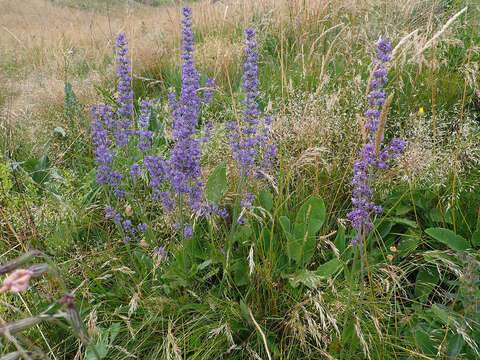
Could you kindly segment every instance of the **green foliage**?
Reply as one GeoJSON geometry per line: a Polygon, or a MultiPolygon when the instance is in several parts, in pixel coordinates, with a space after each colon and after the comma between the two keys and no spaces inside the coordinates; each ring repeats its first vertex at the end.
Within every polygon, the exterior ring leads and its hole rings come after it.
{"type": "Polygon", "coordinates": [[[426,233],[435,239],[446,245],[453,250],[459,251],[466,250],[469,246],[467,240],[461,236],[456,234],[452,231],[447,229],[439,228],[429,228],[425,230],[426,233]]]}
{"type": "Polygon", "coordinates": [[[287,254],[290,260],[295,261],[299,266],[303,266],[310,260],[313,255],[316,244],[316,235],[324,223],[326,218],[326,213],[325,206],[322,199],[318,196],[314,196],[303,204],[297,213],[293,229],[290,224],[290,220],[285,216],[280,218],[280,223],[287,238],[287,254]]]}
{"type": "MultiPolygon", "coordinates": [[[[352,232],[344,219],[350,207],[349,179],[353,158],[361,141],[353,115],[363,113],[364,84],[369,76],[372,50],[367,45],[388,27],[395,45],[403,35],[418,28],[428,37],[438,29],[426,20],[447,21],[463,4],[443,1],[439,4],[416,4],[411,14],[385,14],[383,6],[372,7],[372,14],[340,5],[328,4],[324,19],[319,8],[312,20],[305,9],[289,8],[280,32],[274,14],[251,14],[259,33],[261,88],[260,111],[270,111],[275,118],[292,120],[275,129],[281,155],[273,178],[251,184],[257,198],[253,208],[245,211],[247,224],[237,227],[232,213],[228,219],[193,217],[195,237],[181,242],[172,227],[179,219],[165,215],[161,208],[151,202],[144,187],[134,184],[129,201],[136,219],[146,215],[153,222],[148,245],[141,238],[125,246],[103,214],[106,197],[95,183],[88,125],[87,104],[81,104],[70,82],[65,81],[63,109],[55,109],[57,122],[48,129],[48,139],[30,141],[23,137],[1,140],[3,156],[0,166],[0,206],[10,223],[0,216],[0,248],[9,258],[18,248],[34,244],[59,261],[69,288],[76,289],[81,318],[94,336],[94,343],[79,349],[77,340],[61,327],[48,324],[27,334],[48,353],[44,335],[57,358],[74,358],[79,350],[86,359],[95,359],[94,348],[103,359],[267,359],[266,347],[275,359],[414,359],[419,358],[474,359],[479,357],[480,334],[478,309],[480,268],[478,254],[480,235],[478,158],[460,145],[457,164],[475,167],[458,175],[455,185],[448,171],[431,162],[433,177],[417,179],[425,169],[415,170],[417,158],[401,159],[404,170],[393,167],[374,191],[384,210],[362,248],[351,246],[352,232]],[[309,122],[321,122],[320,133],[334,127],[335,136],[328,140],[312,133],[309,122]],[[314,109],[332,108],[329,113],[309,112],[312,105],[306,99],[313,95],[326,101],[314,109]],[[346,117],[349,126],[342,128],[325,120],[346,117]],[[297,95],[302,100],[299,113],[288,106],[297,95]],[[158,244],[165,248],[166,257],[151,255],[158,244]],[[421,7],[442,8],[429,17],[421,7]],[[310,159],[311,149],[327,149],[310,159]],[[295,134],[302,121],[309,124],[295,134]],[[360,251],[365,261],[362,272],[360,251]]],[[[415,113],[420,106],[425,108],[424,122],[435,108],[437,131],[435,146],[436,162],[442,157],[443,143],[457,135],[457,120],[463,94],[467,54],[473,29],[474,44],[479,35],[473,26],[473,14],[470,10],[424,53],[421,65],[409,61],[415,48],[406,41],[388,74],[396,94],[387,125],[387,138],[391,126],[408,134],[415,113]]],[[[235,211],[237,177],[234,170],[227,172],[223,123],[236,116],[232,106],[241,100],[241,67],[219,45],[216,57],[205,56],[206,66],[219,63],[216,102],[202,113],[202,121],[215,120],[214,142],[202,162],[211,176],[204,180],[206,199],[235,211]]],[[[145,68],[136,68],[133,86],[137,95],[157,99],[171,89],[180,90],[181,69],[173,60],[174,46],[145,68]],[[162,80],[147,84],[141,77],[162,80]]],[[[3,319],[10,320],[16,315],[14,309],[47,309],[36,288],[52,296],[50,282],[45,278],[21,298],[8,294],[0,304],[3,319]]],[[[199,26],[195,43],[208,49],[216,35],[222,45],[229,33],[228,46],[240,48],[243,20],[226,29],[222,26],[199,26]]],[[[157,155],[167,153],[171,142],[166,104],[155,99],[151,130],[155,131],[157,155]]],[[[106,12],[111,4],[103,0],[54,0],[56,5],[106,12]]],[[[474,77],[468,73],[464,121],[474,122],[474,77]]],[[[110,79],[96,85],[99,97],[114,105],[115,94],[110,79]]],[[[76,76],[83,78],[96,66],[80,61],[75,66],[76,76]]],[[[429,140],[418,152],[427,159],[432,151],[430,128],[426,128],[429,140]]],[[[114,66],[111,55],[105,53],[103,67],[114,66]]],[[[11,54],[1,66],[11,74],[11,54]]],[[[15,350],[10,342],[5,346],[0,352],[15,350]]],[[[159,2],[146,0],[143,5],[157,6],[159,2]]],[[[460,137],[476,137],[476,131],[460,137]]],[[[8,98],[0,95],[0,104],[8,98]]]]}
{"type": "Polygon", "coordinates": [[[204,189],[204,193],[206,198],[209,202],[213,202],[218,205],[225,195],[227,191],[227,186],[226,163],[222,161],[215,169],[211,174],[207,181],[204,189]]]}
{"type": "Polygon", "coordinates": [[[120,331],[121,326],[120,323],[113,323],[108,329],[98,328],[99,333],[96,339],[93,339],[94,343],[87,347],[86,356],[86,360],[98,360],[106,358],[108,354],[110,348],[114,342],[120,331]]]}

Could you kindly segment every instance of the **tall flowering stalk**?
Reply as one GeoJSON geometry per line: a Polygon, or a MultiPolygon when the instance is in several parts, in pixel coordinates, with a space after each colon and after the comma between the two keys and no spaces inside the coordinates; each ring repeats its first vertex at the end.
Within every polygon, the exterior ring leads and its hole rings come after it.
{"type": "MultiPolygon", "coordinates": [[[[259,92],[258,87],[259,83],[258,76],[258,60],[257,43],[255,39],[256,33],[252,28],[247,28],[244,33],[245,45],[244,49],[245,57],[243,80],[244,99],[242,102],[243,108],[241,121],[233,120],[226,123],[226,127],[233,156],[240,168],[241,177],[240,182],[241,186],[246,183],[246,179],[254,177],[258,178],[262,178],[274,160],[276,155],[276,145],[269,143],[270,135],[269,127],[272,123],[272,118],[268,117],[264,118],[261,124],[259,120],[259,113],[257,99],[259,92]]],[[[250,207],[253,203],[254,199],[253,195],[247,192],[243,194],[243,198],[241,204],[242,207],[250,207]]],[[[238,219],[240,224],[244,222],[244,218],[238,219]]],[[[239,189],[239,193],[243,193],[243,189],[239,189]]]]}
{"type": "Polygon", "coordinates": [[[151,103],[145,100],[140,102],[140,113],[137,120],[137,131],[133,127],[134,114],[133,109],[132,73],[128,53],[128,44],[125,34],[118,34],[116,39],[117,71],[117,77],[118,81],[117,90],[116,106],[102,105],[91,106],[91,113],[93,120],[91,124],[91,133],[94,149],[95,161],[97,165],[96,174],[96,180],[98,184],[105,185],[114,196],[105,210],[106,217],[113,220],[122,230],[126,242],[140,234],[147,231],[147,225],[143,220],[134,225],[133,220],[125,218],[132,215],[132,209],[129,203],[135,202],[135,182],[141,173],[143,156],[150,150],[153,133],[149,129],[150,125],[151,103]],[[125,217],[121,213],[121,208],[130,209],[125,211],[125,217]]]}
{"type": "Polygon", "coordinates": [[[377,52],[374,64],[374,71],[369,86],[368,103],[370,107],[365,114],[367,121],[365,125],[366,143],[361,150],[359,158],[355,161],[353,169],[353,178],[351,184],[353,188],[352,202],[353,208],[347,215],[356,231],[356,235],[351,244],[357,244],[366,236],[373,226],[371,218],[372,214],[379,214],[383,211],[381,205],[376,205],[373,201],[371,186],[376,174],[376,169],[388,169],[388,162],[397,158],[399,153],[404,149],[406,142],[399,138],[394,138],[389,145],[383,145],[383,132],[385,124],[386,114],[391,97],[385,99],[386,93],[382,90],[384,85],[388,82],[386,64],[390,61],[391,43],[381,39],[377,45],[377,52]]]}
{"type": "MultiPolygon", "coordinates": [[[[185,210],[188,206],[194,212],[201,213],[205,205],[202,190],[204,185],[201,179],[202,171],[200,165],[200,160],[202,153],[201,141],[195,137],[202,102],[207,103],[211,101],[213,94],[212,88],[215,83],[214,79],[207,79],[207,88],[203,93],[203,98],[199,94],[199,75],[195,67],[193,55],[194,43],[191,18],[192,14],[190,7],[185,7],[181,10],[183,14],[182,27],[182,85],[179,100],[174,93],[169,94],[169,100],[173,118],[172,125],[172,134],[175,141],[170,154],[170,160],[165,160],[161,157],[149,156],[144,159],[151,178],[150,186],[154,189],[154,199],[161,201],[165,209],[169,211],[177,209],[179,217],[179,224],[185,238],[193,237],[193,231],[190,224],[185,222],[185,210]]],[[[204,140],[208,137],[208,129],[212,126],[208,124],[204,140]]]]}
{"type": "Polygon", "coordinates": [[[128,144],[129,137],[132,133],[133,100],[133,93],[131,84],[132,80],[130,61],[128,57],[128,43],[125,34],[117,34],[116,42],[117,50],[117,72],[118,82],[117,86],[118,118],[116,122],[116,128],[114,131],[116,141],[118,146],[123,147],[128,144]]]}

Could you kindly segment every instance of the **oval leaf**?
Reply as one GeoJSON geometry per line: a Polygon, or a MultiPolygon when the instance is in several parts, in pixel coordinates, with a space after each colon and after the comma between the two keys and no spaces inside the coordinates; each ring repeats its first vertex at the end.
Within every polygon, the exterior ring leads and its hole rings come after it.
{"type": "Polygon", "coordinates": [[[226,162],[221,162],[215,169],[211,174],[208,179],[204,189],[205,196],[208,201],[217,204],[222,200],[227,190],[226,162]]]}
{"type": "Polygon", "coordinates": [[[446,245],[453,250],[459,251],[466,250],[469,246],[467,240],[461,236],[456,234],[452,231],[447,229],[441,228],[429,228],[424,231],[432,237],[442,243],[446,245]]]}

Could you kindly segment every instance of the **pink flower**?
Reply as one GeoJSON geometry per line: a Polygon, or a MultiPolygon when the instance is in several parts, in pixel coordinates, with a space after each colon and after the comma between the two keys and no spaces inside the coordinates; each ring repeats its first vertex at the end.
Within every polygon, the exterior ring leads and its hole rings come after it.
{"type": "Polygon", "coordinates": [[[29,282],[33,274],[31,270],[25,269],[18,269],[4,279],[3,285],[0,289],[0,294],[1,294],[9,290],[13,293],[20,293],[25,292],[29,285],[29,282]]]}

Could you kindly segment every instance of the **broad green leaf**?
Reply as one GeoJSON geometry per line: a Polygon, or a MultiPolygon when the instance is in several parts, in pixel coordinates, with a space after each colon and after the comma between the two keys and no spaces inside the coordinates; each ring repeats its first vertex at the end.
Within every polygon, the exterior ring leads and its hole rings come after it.
{"type": "Polygon", "coordinates": [[[342,265],[341,261],[336,258],[333,259],[319,266],[316,271],[316,274],[322,277],[329,277],[336,273],[340,268],[342,265]]]}
{"type": "Polygon", "coordinates": [[[415,221],[408,219],[400,217],[392,217],[391,219],[394,223],[398,224],[402,224],[412,228],[416,228],[417,227],[417,223],[415,221]]]}
{"type": "Polygon", "coordinates": [[[378,232],[381,238],[384,239],[390,232],[393,226],[392,222],[388,221],[384,221],[377,229],[378,232]]]}
{"type": "Polygon", "coordinates": [[[212,260],[210,259],[207,260],[198,265],[198,270],[200,271],[208,267],[212,262],[212,260]]]}
{"type": "Polygon", "coordinates": [[[120,331],[120,326],[121,326],[119,322],[116,322],[112,324],[109,329],[110,331],[110,336],[109,343],[112,344],[119,333],[120,331]]]}
{"type": "Polygon", "coordinates": [[[293,259],[295,260],[297,264],[302,265],[306,263],[313,255],[315,249],[316,241],[315,236],[310,235],[308,231],[308,227],[306,224],[296,223],[294,226],[293,238],[290,241],[290,246],[293,250],[294,255],[293,259]]]}
{"type": "Polygon", "coordinates": [[[264,189],[261,189],[259,193],[259,200],[260,204],[265,210],[270,211],[272,210],[273,206],[273,197],[271,193],[264,189]]]}
{"type": "Polygon", "coordinates": [[[439,280],[438,274],[433,271],[434,270],[425,269],[421,269],[417,274],[415,286],[415,296],[419,298],[422,302],[426,301],[428,297],[439,280]]]}
{"type": "Polygon", "coordinates": [[[94,346],[97,352],[100,357],[100,359],[104,359],[107,355],[109,346],[111,346],[120,331],[120,323],[114,323],[107,329],[100,328],[101,333],[97,339],[97,343],[95,345],[91,345],[87,348],[86,357],[89,360],[99,360],[93,348],[92,347],[94,346]]]}
{"type": "Polygon", "coordinates": [[[423,253],[424,260],[432,264],[438,265],[439,264],[449,264],[449,268],[451,266],[460,266],[460,261],[458,256],[456,255],[451,255],[439,250],[434,250],[423,253]]]}
{"type": "Polygon", "coordinates": [[[300,284],[302,284],[310,288],[315,288],[319,286],[323,278],[323,277],[318,275],[315,271],[311,271],[303,269],[296,272],[293,276],[289,276],[288,279],[291,286],[295,288],[300,284]]]}
{"type": "Polygon", "coordinates": [[[396,216],[403,216],[413,210],[413,207],[409,204],[401,204],[396,207],[395,212],[396,216]]]}
{"type": "Polygon", "coordinates": [[[315,236],[322,226],[326,217],[325,207],[322,198],[315,196],[303,203],[296,216],[296,220],[293,230],[293,236],[290,237],[287,244],[287,253],[290,259],[294,259],[297,264],[302,265],[308,262],[308,261],[313,255],[315,249],[316,241],[315,236]]]}
{"type": "Polygon", "coordinates": [[[467,240],[461,236],[456,234],[452,231],[447,229],[441,228],[429,228],[424,231],[432,237],[442,243],[446,245],[453,250],[459,251],[466,250],[469,246],[467,240]]]}
{"type": "Polygon", "coordinates": [[[303,204],[297,214],[295,222],[300,223],[308,224],[309,235],[315,235],[319,231],[325,220],[326,216],[326,211],[324,203],[322,199],[318,196],[314,196],[303,204]]]}
{"type": "Polygon", "coordinates": [[[101,359],[105,358],[108,352],[108,349],[105,343],[101,343],[99,344],[93,345],[89,345],[87,348],[86,355],[86,359],[89,360],[99,360],[97,354],[96,356],[94,349],[91,347],[95,347],[96,350],[101,359]]]}
{"type": "Polygon", "coordinates": [[[235,283],[236,286],[243,286],[248,284],[249,283],[249,279],[248,275],[249,273],[249,269],[248,265],[246,261],[242,259],[236,262],[231,266],[231,270],[233,275],[233,279],[235,283]]]}
{"type": "Polygon", "coordinates": [[[345,231],[345,227],[342,224],[338,223],[338,228],[336,237],[334,241],[334,245],[336,246],[340,253],[343,253],[346,247],[345,231]]]}
{"type": "Polygon", "coordinates": [[[415,337],[420,349],[423,354],[427,355],[432,356],[436,355],[437,351],[436,351],[434,343],[427,333],[426,332],[422,330],[417,328],[415,331],[415,337]]]}
{"type": "Polygon", "coordinates": [[[50,161],[48,155],[50,144],[48,141],[44,148],[42,156],[40,158],[36,164],[34,168],[34,171],[32,175],[33,180],[38,184],[41,184],[48,180],[49,176],[48,169],[50,166],[50,161]]]}
{"type": "Polygon", "coordinates": [[[405,256],[415,251],[419,244],[419,236],[415,233],[409,233],[411,234],[406,234],[402,236],[402,240],[399,242],[398,247],[399,255],[404,256],[405,256]]]}
{"type": "Polygon", "coordinates": [[[450,317],[451,317],[450,313],[450,309],[445,306],[442,304],[434,304],[431,308],[432,312],[436,315],[438,319],[446,325],[450,324],[450,317]]]}
{"type": "Polygon", "coordinates": [[[447,345],[446,356],[447,356],[447,360],[453,360],[457,359],[462,349],[464,344],[464,340],[462,336],[459,334],[455,334],[449,338],[447,345]]]}
{"type": "Polygon", "coordinates": [[[285,216],[281,216],[279,219],[280,224],[282,229],[288,237],[291,237],[291,224],[289,218],[285,216]]]}
{"type": "Polygon", "coordinates": [[[250,313],[247,306],[243,300],[240,300],[240,311],[242,316],[247,323],[252,326],[254,325],[250,316],[250,313]]]}
{"type": "Polygon", "coordinates": [[[444,222],[444,217],[440,209],[438,208],[432,208],[429,214],[430,215],[430,219],[434,222],[441,223],[443,220],[444,222]]]}
{"type": "Polygon", "coordinates": [[[222,200],[227,191],[226,163],[222,162],[214,170],[209,177],[205,186],[204,191],[206,199],[210,202],[215,202],[217,205],[222,200]]]}
{"type": "Polygon", "coordinates": [[[472,244],[475,246],[480,246],[480,230],[475,231],[472,235],[472,244]]]}

